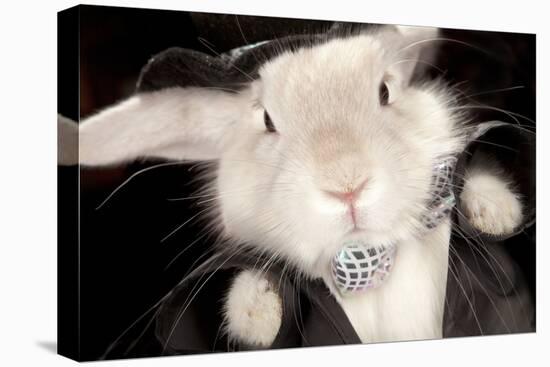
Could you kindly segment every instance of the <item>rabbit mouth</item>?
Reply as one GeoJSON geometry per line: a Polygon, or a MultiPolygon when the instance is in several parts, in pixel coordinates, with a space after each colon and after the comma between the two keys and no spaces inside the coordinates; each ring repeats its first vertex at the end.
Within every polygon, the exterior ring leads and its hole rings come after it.
{"type": "Polygon", "coordinates": [[[354,225],[354,227],[350,230],[348,232],[349,235],[360,235],[364,233],[365,233],[366,229],[356,225],[354,225]]]}

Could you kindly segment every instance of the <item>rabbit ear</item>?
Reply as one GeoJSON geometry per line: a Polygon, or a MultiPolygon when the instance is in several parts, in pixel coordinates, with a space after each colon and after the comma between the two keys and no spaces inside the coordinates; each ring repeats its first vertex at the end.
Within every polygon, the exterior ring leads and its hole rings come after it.
{"type": "Polygon", "coordinates": [[[245,91],[256,78],[256,72],[261,63],[275,55],[274,46],[269,41],[256,44],[215,57],[196,51],[179,48],[170,48],[152,57],[142,69],[138,81],[136,95],[85,120],[80,127],[79,161],[83,164],[92,165],[114,164],[140,157],[155,157],[182,160],[214,160],[220,158],[222,141],[230,126],[250,104],[245,91]]]}
{"type": "Polygon", "coordinates": [[[391,37],[389,41],[393,43],[396,48],[395,55],[395,61],[392,67],[393,72],[399,75],[399,79],[405,84],[409,84],[412,79],[417,75],[422,73],[434,61],[438,43],[439,29],[431,27],[407,26],[395,26],[394,30],[397,31],[391,37]]]}
{"type": "Polygon", "coordinates": [[[238,120],[241,113],[247,105],[244,93],[230,93],[217,90],[198,88],[167,88],[155,92],[139,93],[120,103],[108,108],[81,122],[79,129],[79,163],[87,165],[101,165],[114,164],[132,160],[138,157],[155,157],[182,160],[214,160],[220,158],[223,139],[233,123],[238,120]]]}

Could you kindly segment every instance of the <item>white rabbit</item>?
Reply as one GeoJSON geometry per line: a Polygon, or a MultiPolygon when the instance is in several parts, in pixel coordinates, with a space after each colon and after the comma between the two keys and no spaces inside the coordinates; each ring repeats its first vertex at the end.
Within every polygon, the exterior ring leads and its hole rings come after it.
{"type": "MultiPolygon", "coordinates": [[[[441,337],[451,227],[448,219],[430,232],[421,231],[420,217],[429,199],[433,163],[439,157],[457,154],[465,147],[465,115],[455,111],[456,99],[442,81],[410,83],[419,58],[433,51],[437,29],[414,27],[385,27],[378,31],[329,40],[323,44],[283,52],[261,66],[258,78],[237,93],[191,87],[166,89],[138,94],[83,121],[80,127],[79,159],[82,164],[93,165],[117,164],[144,156],[197,161],[217,161],[211,180],[204,183],[217,200],[213,201],[212,214],[222,232],[235,245],[269,253],[291,264],[305,277],[323,279],[346,313],[363,342],[393,341],[441,337]],[[397,244],[398,251],[393,270],[384,285],[360,295],[342,297],[331,281],[330,261],[345,240],[357,239],[370,244],[397,244]]],[[[268,347],[278,333],[282,309],[276,292],[260,272],[246,271],[237,276],[227,296],[225,311],[226,331],[231,339],[258,347],[268,347]]],[[[495,234],[510,232],[523,220],[521,203],[509,180],[502,178],[499,169],[484,170],[473,168],[468,170],[462,197],[464,214],[479,228],[495,234]]]]}

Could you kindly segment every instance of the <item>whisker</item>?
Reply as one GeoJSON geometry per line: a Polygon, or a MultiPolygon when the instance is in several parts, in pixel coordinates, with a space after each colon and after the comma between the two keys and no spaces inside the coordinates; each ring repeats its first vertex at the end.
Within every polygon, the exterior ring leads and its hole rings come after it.
{"type": "Polygon", "coordinates": [[[98,210],[105,205],[106,202],[108,201],[122,188],[136,177],[146,172],[159,168],[169,166],[182,165],[189,164],[189,161],[183,161],[185,162],[179,161],[181,162],[169,162],[158,164],[153,166],[147,167],[138,171],[133,174],[111,192],[104,201],[101,202],[95,209],[98,210]]]}
{"type": "MultiPolygon", "coordinates": [[[[222,55],[216,51],[206,39],[202,37],[198,37],[198,41],[202,44],[217,56],[218,56],[222,55]]],[[[249,81],[254,81],[254,78],[250,75],[239,68],[233,63],[229,63],[230,66],[236,70],[249,79],[249,81]]]]}
{"type": "Polygon", "coordinates": [[[457,102],[459,102],[466,99],[470,99],[473,97],[491,94],[510,91],[521,89],[525,89],[525,86],[516,86],[505,88],[495,89],[487,91],[484,91],[467,95],[464,94],[462,98],[458,99],[457,102]]]}
{"type": "Polygon", "coordinates": [[[452,43],[456,43],[465,46],[469,47],[486,55],[490,56],[494,58],[499,58],[493,54],[479,47],[469,43],[455,39],[440,37],[436,37],[438,38],[433,38],[425,39],[418,41],[412,43],[404,47],[397,51],[397,55],[398,54],[411,48],[424,43],[431,42],[443,41],[452,43]]]}
{"type": "Polygon", "coordinates": [[[527,117],[520,114],[509,111],[495,107],[484,105],[462,105],[464,106],[452,107],[448,109],[451,110],[475,109],[481,109],[492,110],[503,113],[507,115],[512,118],[517,126],[522,127],[525,131],[531,133],[535,133],[527,128],[530,125],[524,125],[519,122],[518,117],[535,124],[535,122],[527,117]]]}
{"type": "MultiPolygon", "coordinates": [[[[241,36],[246,46],[250,45],[250,44],[246,38],[245,36],[239,20],[238,17],[238,15],[235,15],[235,20],[241,36]]],[[[256,53],[252,51],[252,54],[259,66],[260,63],[261,65],[261,62],[256,55],[256,53]]]]}
{"type": "Polygon", "coordinates": [[[471,301],[468,297],[466,291],[463,286],[458,277],[450,267],[448,268],[449,272],[455,279],[460,288],[461,291],[465,297],[468,304],[472,312],[474,319],[479,330],[481,335],[484,335],[484,333],[479,320],[477,314],[471,301]]]}
{"type": "Polygon", "coordinates": [[[159,241],[162,243],[166,241],[166,240],[182,228],[194,219],[201,215],[203,213],[211,209],[209,208],[207,208],[200,211],[200,212],[194,215],[183,223],[181,224],[168,234],[159,241]]]}
{"type": "Polygon", "coordinates": [[[169,342],[175,331],[176,327],[179,323],[185,312],[199,293],[210,279],[230,260],[238,253],[235,252],[229,256],[211,273],[207,277],[197,289],[198,284],[199,285],[200,281],[205,275],[204,273],[200,278],[195,284],[189,293],[189,296],[185,299],[183,310],[179,312],[167,337],[163,349],[162,354],[164,354],[169,342]]]}
{"type": "Polygon", "coordinates": [[[464,269],[469,273],[479,286],[484,293],[491,304],[496,314],[506,328],[508,333],[512,332],[511,331],[506,321],[503,317],[486,288],[464,260],[460,257],[457,251],[453,249],[457,257],[462,264],[464,269]]]}
{"type": "Polygon", "coordinates": [[[429,66],[433,68],[442,74],[446,73],[445,72],[445,71],[438,67],[434,64],[420,59],[410,58],[408,59],[402,59],[395,62],[389,65],[391,68],[391,66],[405,62],[411,62],[424,64],[429,66]]]}

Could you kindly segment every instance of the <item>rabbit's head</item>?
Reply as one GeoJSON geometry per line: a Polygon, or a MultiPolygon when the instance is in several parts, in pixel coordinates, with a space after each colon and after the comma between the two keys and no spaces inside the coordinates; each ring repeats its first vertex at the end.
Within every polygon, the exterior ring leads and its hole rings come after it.
{"type": "Polygon", "coordinates": [[[235,246],[246,246],[285,259],[309,276],[319,276],[344,241],[356,240],[375,245],[391,243],[419,234],[422,228],[421,218],[432,196],[432,169],[437,160],[460,151],[463,145],[463,118],[454,112],[454,97],[441,81],[411,83],[411,79],[425,64],[434,47],[437,30],[429,28],[405,27],[384,27],[375,31],[328,39],[324,42],[280,52],[259,67],[256,77],[236,92],[210,88],[176,87],[139,94],[84,121],[80,128],[80,161],[84,164],[114,164],[141,156],[152,156],[183,160],[217,162],[205,181],[207,192],[214,196],[212,212],[225,235],[234,240],[235,246]]]}

